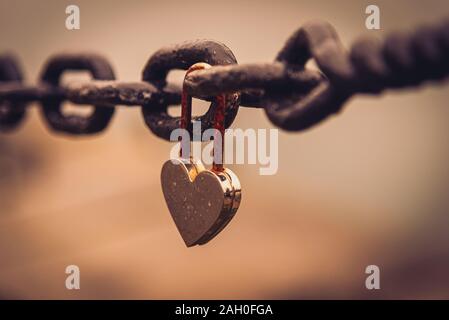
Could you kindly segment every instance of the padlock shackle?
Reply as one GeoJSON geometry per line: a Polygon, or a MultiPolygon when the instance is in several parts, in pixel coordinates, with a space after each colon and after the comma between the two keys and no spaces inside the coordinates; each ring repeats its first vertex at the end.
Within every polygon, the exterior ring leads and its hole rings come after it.
{"type": "MultiPolygon", "coordinates": [[[[216,103],[217,104],[214,115],[214,125],[215,133],[213,154],[214,152],[214,158],[212,170],[219,172],[224,170],[223,161],[224,163],[224,148],[225,126],[225,118],[226,94],[220,94],[215,97],[216,103]],[[216,163],[216,150],[220,150],[221,159],[221,163],[216,163]],[[216,136],[220,135],[221,140],[216,136]]],[[[187,92],[185,84],[185,78],[184,79],[182,92],[181,113],[181,121],[180,125],[182,129],[186,129],[191,136],[192,106],[192,96],[187,92]]],[[[203,62],[192,65],[187,71],[185,77],[194,71],[207,69],[212,66],[203,62]]],[[[192,143],[188,140],[188,145],[182,145],[187,143],[183,138],[181,142],[180,156],[183,157],[183,151],[192,143]]],[[[190,147],[189,149],[189,159],[192,157],[190,147]]]]}

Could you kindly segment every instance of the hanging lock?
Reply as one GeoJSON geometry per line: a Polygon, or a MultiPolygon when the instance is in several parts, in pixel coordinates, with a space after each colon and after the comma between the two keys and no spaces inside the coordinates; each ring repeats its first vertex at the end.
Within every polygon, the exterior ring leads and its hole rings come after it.
{"type": "MultiPolygon", "coordinates": [[[[162,189],[168,208],[177,227],[187,247],[205,244],[213,238],[228,224],[235,214],[241,201],[241,186],[238,178],[230,169],[223,167],[225,129],[224,125],[226,101],[226,95],[222,94],[215,97],[217,105],[214,116],[214,127],[215,131],[213,156],[214,160],[212,168],[209,170],[198,160],[193,159],[191,152],[191,141],[181,140],[180,158],[168,160],[162,167],[161,178],[162,189]]],[[[191,133],[192,96],[187,93],[183,86],[182,98],[181,127],[191,133]]],[[[189,68],[186,75],[193,71],[209,68],[210,64],[198,63],[189,68]]]]}

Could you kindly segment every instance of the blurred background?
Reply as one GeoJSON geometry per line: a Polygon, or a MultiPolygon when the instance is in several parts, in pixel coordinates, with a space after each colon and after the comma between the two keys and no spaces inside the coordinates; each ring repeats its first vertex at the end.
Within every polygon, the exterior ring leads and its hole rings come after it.
{"type": "MultiPolygon", "coordinates": [[[[74,137],[48,132],[37,105],[30,106],[27,118],[18,130],[0,135],[0,298],[117,299],[192,298],[278,299],[329,298],[449,298],[449,107],[449,87],[444,84],[426,85],[417,89],[388,92],[379,97],[357,96],[348,103],[341,114],[306,132],[296,133],[281,132],[279,136],[279,172],[272,176],[260,176],[256,165],[232,165],[243,186],[243,201],[235,218],[219,236],[205,246],[186,248],[167,210],[160,186],[159,176],[162,164],[169,156],[171,144],[156,137],[145,127],[139,108],[118,108],[108,130],[92,137],[74,137]],[[365,267],[371,264],[379,265],[381,273],[381,291],[365,289],[365,267]],[[65,268],[71,264],[79,265],[81,272],[81,290],[67,290],[65,268]]],[[[28,83],[35,83],[47,57],[56,52],[94,51],[105,55],[112,63],[118,79],[127,81],[140,80],[143,67],[150,55],[163,46],[197,38],[209,38],[223,42],[232,49],[239,63],[272,61],[288,37],[307,20],[322,19],[333,24],[347,48],[358,35],[371,32],[380,36],[392,30],[408,30],[420,24],[436,22],[449,13],[446,0],[408,1],[215,1],[24,1],[0,0],[0,52],[13,51],[19,55],[28,83]],[[82,29],[71,32],[65,28],[65,7],[70,4],[80,5],[82,29]],[[381,9],[381,31],[365,29],[365,7],[376,3],[381,9]]],[[[273,128],[262,110],[241,108],[233,128],[273,128]]],[[[67,74],[64,80],[88,76],[67,74]]],[[[207,106],[199,105],[194,112],[203,113],[207,106]]]]}

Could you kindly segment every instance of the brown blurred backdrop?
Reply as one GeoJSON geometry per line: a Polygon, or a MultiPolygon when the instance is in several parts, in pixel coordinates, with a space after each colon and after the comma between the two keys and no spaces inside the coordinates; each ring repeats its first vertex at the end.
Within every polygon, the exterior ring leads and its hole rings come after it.
{"type": "MultiPolygon", "coordinates": [[[[160,167],[168,157],[171,144],[155,137],[144,125],[139,108],[119,108],[108,129],[100,135],[91,137],[71,137],[49,133],[34,104],[20,129],[0,136],[0,298],[383,298],[449,298],[449,168],[449,129],[448,86],[444,84],[384,94],[380,97],[357,97],[351,100],[340,115],[304,133],[280,133],[278,175],[260,176],[256,165],[236,165],[231,167],[239,176],[244,189],[243,201],[238,213],[227,229],[208,245],[186,249],[166,208],[159,182],[160,167]],[[68,291],[65,287],[65,266],[77,264],[81,270],[81,291],[68,291]],[[365,290],[365,266],[375,264],[381,268],[381,291],[365,290]]],[[[140,80],[142,68],[150,55],[163,46],[191,39],[210,38],[223,42],[231,48],[240,63],[272,61],[289,35],[306,21],[319,18],[332,23],[347,46],[360,34],[371,32],[381,36],[390,30],[409,29],[422,23],[435,22],[449,13],[446,0],[410,1],[180,1],[24,1],[0,0],[0,51],[12,50],[19,55],[28,81],[34,84],[48,55],[62,51],[96,51],[110,58],[119,80],[140,80]],[[76,3],[81,8],[81,31],[68,31],[65,27],[65,6],[76,3]],[[365,6],[376,3],[381,9],[381,31],[365,30],[365,6]]],[[[263,111],[241,108],[233,127],[272,128],[263,111]]]]}

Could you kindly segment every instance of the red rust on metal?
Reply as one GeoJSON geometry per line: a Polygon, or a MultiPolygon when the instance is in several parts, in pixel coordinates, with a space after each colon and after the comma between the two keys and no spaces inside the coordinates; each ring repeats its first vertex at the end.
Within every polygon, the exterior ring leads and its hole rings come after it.
{"type": "MultiPolygon", "coordinates": [[[[215,131],[214,146],[214,157],[213,170],[218,171],[223,171],[224,138],[225,134],[225,120],[226,98],[226,94],[218,94],[215,98],[217,105],[214,116],[214,127],[215,131]]],[[[181,128],[187,130],[191,136],[191,131],[192,109],[192,96],[187,91],[184,84],[183,86],[181,110],[181,128]]],[[[191,66],[187,71],[184,80],[192,71],[202,70],[212,68],[209,64],[200,62],[191,66]]],[[[187,158],[183,151],[187,147],[181,143],[180,155],[185,158],[187,158]]],[[[189,153],[188,157],[190,157],[189,153]]]]}

